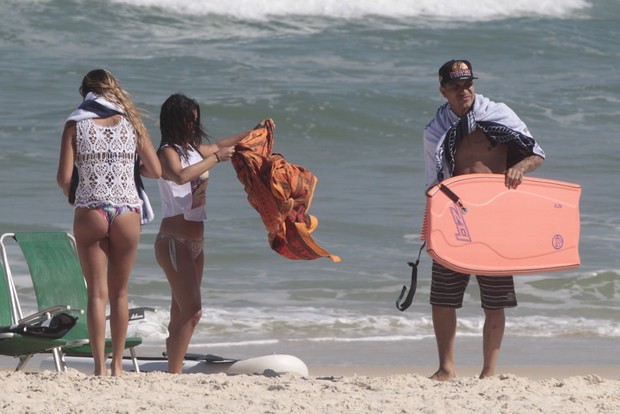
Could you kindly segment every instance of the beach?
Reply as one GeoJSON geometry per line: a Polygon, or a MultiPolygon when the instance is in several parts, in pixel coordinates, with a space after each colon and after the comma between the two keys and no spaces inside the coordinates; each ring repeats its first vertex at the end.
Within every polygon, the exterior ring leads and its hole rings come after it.
{"type": "Polygon", "coordinates": [[[504,367],[501,374],[482,380],[478,379],[473,367],[464,368],[459,378],[445,382],[436,382],[425,377],[430,367],[403,367],[394,370],[375,367],[310,367],[311,374],[306,378],[288,374],[279,376],[208,374],[127,373],[121,377],[96,377],[71,370],[61,373],[49,371],[31,373],[0,371],[0,385],[3,389],[0,401],[3,413],[88,413],[95,412],[118,413],[307,413],[564,413],[620,413],[620,370],[616,367],[504,367]]]}
{"type": "MultiPolygon", "coordinates": [[[[276,0],[201,2],[193,0],[3,0],[0,4],[0,91],[0,232],[73,231],[73,211],[56,183],[60,140],[66,118],[82,101],[78,90],[83,76],[94,68],[106,68],[115,75],[146,115],[145,122],[156,148],[161,140],[158,118],[162,102],[175,92],[197,99],[206,128],[213,141],[254,127],[261,119],[272,118],[276,124],[273,148],[291,163],[309,169],[318,179],[309,213],[319,220],[313,239],[342,262],[288,260],[270,249],[265,228],[230,163],[220,163],[210,172],[205,229],[205,270],[202,283],[202,314],[188,352],[241,359],[274,354],[296,355],[309,367],[309,377],[199,374],[128,373],[121,378],[98,378],[77,372],[42,372],[35,356],[24,372],[14,373],[15,358],[0,356],[0,411],[4,413],[470,413],[620,413],[620,219],[615,178],[620,174],[617,130],[620,117],[618,70],[620,3],[587,0],[498,2],[493,0],[462,1],[408,0],[318,0],[311,2],[276,0]],[[432,259],[422,251],[415,302],[403,313],[394,305],[403,285],[411,283],[409,262],[417,257],[426,201],[422,133],[443,101],[437,80],[437,69],[448,59],[469,59],[476,74],[476,91],[515,110],[548,155],[543,166],[530,175],[581,184],[579,269],[515,276],[518,307],[506,311],[506,330],[495,377],[479,381],[484,319],[477,282],[473,277],[458,315],[455,356],[458,378],[443,384],[427,379],[437,368],[437,353],[429,301],[432,259]]],[[[149,306],[148,323],[168,325],[171,290],[152,248],[161,223],[161,202],[156,180],[144,179],[156,219],[142,228],[138,256],[128,285],[130,307],[149,306]]],[[[8,259],[24,316],[38,310],[28,267],[16,244],[8,245],[8,259]]],[[[162,356],[164,340],[146,336],[137,350],[140,356],[162,356]]]]}
{"type": "MultiPolygon", "coordinates": [[[[437,68],[449,58],[469,58],[477,75],[476,90],[494,100],[507,103],[526,123],[548,156],[532,176],[581,184],[581,267],[559,272],[515,276],[518,307],[508,311],[502,365],[617,365],[620,330],[620,220],[617,209],[618,196],[607,183],[620,164],[616,148],[619,84],[607,81],[617,59],[618,4],[571,0],[551,5],[532,0],[500,7],[488,0],[480,0],[477,8],[466,8],[457,0],[450,0],[444,10],[428,6],[434,1],[319,1],[311,5],[261,0],[252,8],[242,0],[230,0],[226,6],[185,0],[117,0],[98,3],[76,0],[69,5],[59,0],[7,0],[0,5],[0,49],[7,75],[0,78],[0,233],[26,231],[73,231],[73,211],[55,181],[64,120],[82,100],[77,89],[85,73],[98,66],[111,70],[149,116],[144,120],[156,147],[161,139],[157,119],[161,105],[171,93],[182,92],[198,100],[207,131],[215,139],[246,130],[268,116],[276,122],[273,148],[293,164],[308,168],[318,179],[309,213],[319,221],[312,238],[327,251],[343,258],[339,264],[328,260],[288,260],[270,249],[264,224],[251,205],[231,163],[221,163],[210,172],[205,229],[205,269],[202,282],[202,317],[191,340],[190,352],[241,358],[277,353],[293,354],[311,365],[425,365],[436,359],[429,295],[432,259],[422,251],[415,302],[403,313],[394,304],[404,284],[410,284],[409,262],[418,255],[426,199],[422,131],[444,99],[438,91],[437,68]],[[106,20],[102,27],[83,24],[93,20],[106,20]]],[[[128,286],[130,306],[157,309],[147,317],[154,323],[169,323],[170,287],[154,256],[153,246],[161,220],[161,203],[157,181],[144,179],[155,214],[155,221],[143,226],[138,255],[128,286]]],[[[473,277],[458,317],[458,362],[465,365],[479,365],[483,315],[477,283],[473,277]]],[[[16,245],[9,245],[9,260],[24,315],[36,311],[36,300],[25,262],[16,245]]]]}

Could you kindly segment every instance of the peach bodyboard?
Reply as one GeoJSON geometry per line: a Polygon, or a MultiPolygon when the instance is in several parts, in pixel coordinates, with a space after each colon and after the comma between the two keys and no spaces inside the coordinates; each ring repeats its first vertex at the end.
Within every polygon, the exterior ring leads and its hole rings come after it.
{"type": "Polygon", "coordinates": [[[546,179],[526,177],[516,189],[508,189],[504,183],[504,176],[500,174],[470,174],[450,178],[428,190],[425,220],[422,238],[426,240],[428,253],[438,262],[451,269],[468,274],[489,275],[511,275],[558,271],[575,268],[580,265],[579,250],[580,225],[579,204],[581,185],[546,179]]]}

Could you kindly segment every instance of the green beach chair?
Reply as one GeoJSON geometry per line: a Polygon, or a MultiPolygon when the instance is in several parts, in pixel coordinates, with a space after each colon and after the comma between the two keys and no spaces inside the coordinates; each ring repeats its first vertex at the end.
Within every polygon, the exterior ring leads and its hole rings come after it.
{"type": "MultiPolygon", "coordinates": [[[[18,325],[21,326],[35,323],[43,321],[52,317],[57,311],[61,312],[67,310],[65,307],[55,307],[51,309],[31,315],[26,318],[18,318],[16,310],[16,296],[7,272],[5,268],[5,255],[3,250],[2,259],[0,266],[0,355],[20,358],[15,370],[18,371],[22,370],[26,364],[35,354],[52,352],[56,356],[60,357],[60,351],[61,347],[66,345],[67,341],[63,339],[52,339],[28,335],[20,332],[16,329],[18,325]]],[[[62,366],[55,362],[57,371],[63,371],[62,366]]]]}
{"type": "MultiPolygon", "coordinates": [[[[44,309],[59,303],[67,304],[73,308],[87,310],[87,287],[76,252],[74,237],[64,232],[17,232],[4,234],[0,240],[4,249],[4,239],[9,237],[16,241],[22,252],[29,269],[39,310],[44,309]]],[[[78,320],[75,326],[64,338],[67,342],[62,348],[61,361],[56,361],[66,367],[63,356],[92,357],[92,350],[89,344],[89,338],[86,314],[78,320]]],[[[125,349],[129,349],[135,372],[140,372],[135,347],[142,343],[142,338],[136,337],[126,338],[125,349]]],[[[130,310],[131,319],[144,318],[144,308],[130,310]]],[[[106,338],[105,347],[106,353],[110,354],[112,350],[111,338],[106,338]]]]}

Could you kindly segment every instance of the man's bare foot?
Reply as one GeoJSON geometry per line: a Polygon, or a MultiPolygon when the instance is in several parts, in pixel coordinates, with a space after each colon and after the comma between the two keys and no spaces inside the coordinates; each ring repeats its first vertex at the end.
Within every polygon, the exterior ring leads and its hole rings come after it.
{"type": "Polygon", "coordinates": [[[493,377],[495,374],[495,366],[483,366],[483,367],[479,376],[479,379],[483,379],[493,377]]]}
{"type": "Polygon", "coordinates": [[[430,379],[438,381],[448,381],[456,377],[456,374],[453,372],[448,372],[442,369],[439,369],[438,371],[433,374],[430,378],[430,379]]]}

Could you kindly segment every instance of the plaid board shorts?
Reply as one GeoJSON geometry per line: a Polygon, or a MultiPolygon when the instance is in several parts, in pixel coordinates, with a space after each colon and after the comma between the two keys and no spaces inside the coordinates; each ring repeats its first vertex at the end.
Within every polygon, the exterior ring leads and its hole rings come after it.
{"type": "MultiPolygon", "coordinates": [[[[430,300],[430,305],[453,308],[461,308],[465,291],[470,279],[470,275],[461,273],[448,269],[437,262],[433,261],[430,300]]],[[[513,278],[512,276],[479,276],[478,274],[477,279],[480,290],[482,309],[499,309],[512,307],[516,307],[517,303],[513,278]]]]}

